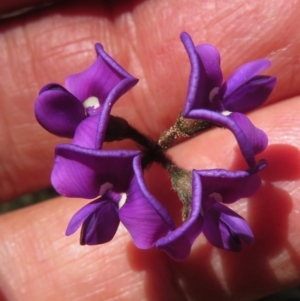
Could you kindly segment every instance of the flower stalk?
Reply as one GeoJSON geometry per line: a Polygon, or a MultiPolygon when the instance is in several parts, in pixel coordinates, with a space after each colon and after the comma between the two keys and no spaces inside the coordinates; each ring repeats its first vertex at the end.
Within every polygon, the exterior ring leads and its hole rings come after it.
{"type": "Polygon", "coordinates": [[[173,145],[175,141],[181,138],[190,138],[195,136],[214,127],[213,123],[203,120],[192,119],[183,117],[182,113],[180,113],[175,122],[167,131],[163,132],[158,141],[158,143],[163,149],[167,149],[173,145]]]}

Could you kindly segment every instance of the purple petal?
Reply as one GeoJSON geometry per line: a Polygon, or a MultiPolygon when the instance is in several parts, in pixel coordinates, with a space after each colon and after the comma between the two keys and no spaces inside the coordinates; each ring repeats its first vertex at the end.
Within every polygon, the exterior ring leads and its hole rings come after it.
{"type": "Polygon", "coordinates": [[[71,219],[66,230],[66,234],[67,236],[71,235],[77,231],[82,224],[88,217],[99,209],[103,206],[104,202],[103,202],[100,197],[99,199],[89,203],[83,207],[78,211],[75,214],[71,219]]]}
{"type": "Polygon", "coordinates": [[[111,240],[114,236],[118,228],[120,220],[119,219],[117,205],[109,201],[103,201],[103,204],[99,210],[90,215],[84,222],[82,226],[81,233],[80,241],[81,245],[95,245],[105,243],[111,240]]]}
{"type": "Polygon", "coordinates": [[[211,57],[211,59],[203,65],[201,59],[191,38],[186,32],[182,32],[180,37],[183,44],[188,54],[190,61],[191,67],[191,71],[189,79],[188,93],[183,112],[183,116],[184,115],[188,114],[191,110],[205,108],[210,108],[211,104],[209,100],[209,94],[212,88],[216,86],[219,81],[220,75],[217,75],[218,71],[216,66],[218,58],[216,57],[215,48],[204,47],[203,52],[203,58],[211,57]],[[206,68],[208,73],[206,73],[206,68]]]}
{"type": "MultiPolygon", "coordinates": [[[[96,44],[97,59],[89,68],[82,72],[77,74],[71,75],[66,79],[66,88],[82,102],[92,96],[97,97],[101,106],[105,103],[108,96],[112,93],[110,100],[114,101],[134,86],[138,80],[133,77],[128,73],[108,55],[100,44],[96,44]]],[[[109,105],[112,106],[113,102],[109,105]]]]}
{"type": "Polygon", "coordinates": [[[138,81],[138,80],[130,75],[105,52],[100,44],[96,44],[95,46],[98,57],[96,61],[86,70],[77,74],[69,76],[66,80],[66,86],[68,90],[76,96],[79,100],[83,102],[90,97],[96,97],[98,100],[102,109],[100,113],[100,117],[101,123],[99,123],[95,139],[97,144],[95,148],[100,149],[103,143],[107,124],[109,119],[110,112],[112,107],[119,98],[133,87],[138,81]]]}
{"type": "Polygon", "coordinates": [[[190,253],[192,245],[195,240],[200,233],[202,228],[202,218],[200,212],[202,204],[202,187],[199,175],[193,171],[193,178],[192,183],[193,195],[191,203],[191,212],[189,218],[179,227],[170,233],[166,236],[158,240],[156,244],[157,248],[163,250],[168,254],[175,260],[184,260],[190,253]]]}
{"type": "Polygon", "coordinates": [[[260,189],[261,185],[261,180],[259,176],[255,174],[252,174],[248,171],[230,171],[222,169],[215,169],[211,170],[206,170],[194,171],[201,177],[201,181],[203,186],[203,195],[210,198],[212,194],[219,194],[220,200],[224,203],[231,203],[245,197],[249,197],[253,195],[260,189]]]}
{"type": "MultiPolygon", "coordinates": [[[[233,119],[214,111],[199,109],[201,110],[196,110],[190,111],[188,115],[184,116],[185,118],[200,119],[206,120],[231,130],[235,137],[243,155],[246,161],[250,167],[256,167],[255,156],[255,150],[258,151],[257,147],[260,146],[260,148],[264,147],[266,142],[266,136],[262,134],[263,132],[257,129],[253,125],[253,128],[247,123],[241,125],[236,122],[233,119]],[[254,145],[251,144],[254,143],[254,145]]],[[[238,113],[232,113],[230,116],[234,114],[240,114],[238,113]]]]}
{"type": "Polygon", "coordinates": [[[95,115],[89,116],[79,124],[75,132],[74,137],[72,143],[82,147],[94,149],[98,149],[99,143],[98,133],[99,127],[105,127],[106,129],[106,125],[103,124],[103,120],[101,118],[101,112],[102,108],[100,108],[100,110],[99,114],[95,115]]]}
{"type": "Polygon", "coordinates": [[[244,113],[250,111],[259,107],[265,102],[271,93],[276,83],[276,78],[269,76],[256,76],[245,83],[236,90],[233,93],[223,100],[223,104],[227,111],[238,112],[244,113]]]}
{"type": "Polygon", "coordinates": [[[222,86],[219,93],[220,97],[223,98],[224,101],[230,97],[230,95],[261,72],[267,68],[271,65],[270,61],[265,59],[262,59],[250,62],[249,62],[239,67],[226,81],[222,86]]]}
{"type": "Polygon", "coordinates": [[[248,118],[248,117],[243,114],[239,113],[233,113],[228,116],[231,120],[232,120],[238,125],[245,135],[250,143],[254,152],[254,154],[258,154],[265,150],[268,144],[268,138],[266,134],[261,130],[254,126],[248,118]]]}
{"type": "Polygon", "coordinates": [[[119,213],[120,219],[131,235],[136,246],[141,249],[147,249],[152,247],[158,239],[167,234],[169,231],[174,229],[174,225],[168,213],[148,191],[145,185],[140,164],[140,157],[134,157],[133,164],[135,175],[132,180],[127,195],[127,199],[124,205],[120,209],[119,213]]]}
{"type": "Polygon", "coordinates": [[[38,97],[35,103],[35,115],[39,123],[47,130],[53,134],[59,136],[70,138],[72,138],[78,125],[85,117],[85,112],[84,108],[78,99],[61,86],[57,84],[48,84],[42,88],[38,97]]]}
{"type": "Polygon", "coordinates": [[[56,147],[55,154],[56,154],[54,167],[52,172],[51,179],[54,188],[62,195],[72,197],[94,198],[100,195],[101,186],[107,183],[111,183],[115,192],[126,192],[133,176],[133,171],[132,164],[133,158],[140,153],[136,151],[101,151],[84,148],[71,144],[61,144],[56,147]]]}
{"type": "Polygon", "coordinates": [[[243,218],[227,207],[222,205],[222,204],[217,203],[216,206],[220,208],[219,211],[222,211],[221,218],[222,222],[226,224],[231,230],[231,231],[247,244],[251,246],[254,242],[254,236],[252,231],[247,222],[243,218]]]}
{"type": "Polygon", "coordinates": [[[117,230],[119,224],[118,209],[116,204],[110,200],[106,200],[105,196],[102,197],[88,204],[79,210],[72,218],[68,226],[66,231],[66,235],[71,235],[82,225],[80,243],[83,245],[95,245],[105,243],[111,240],[114,236],[117,230]]]}
{"type": "Polygon", "coordinates": [[[204,73],[207,80],[207,84],[209,85],[208,90],[210,91],[214,88],[216,87],[220,87],[222,83],[223,77],[220,65],[220,54],[216,47],[212,45],[208,44],[202,44],[197,46],[196,47],[196,51],[198,54],[200,58],[201,64],[201,69],[202,73],[200,74],[204,73]]]}
{"type": "Polygon", "coordinates": [[[241,240],[248,244],[252,244],[254,239],[253,234],[249,226],[245,220],[240,216],[230,209],[220,203],[216,203],[204,212],[204,217],[203,228],[203,232],[210,243],[216,247],[228,250],[235,251],[241,251],[241,240]]]}

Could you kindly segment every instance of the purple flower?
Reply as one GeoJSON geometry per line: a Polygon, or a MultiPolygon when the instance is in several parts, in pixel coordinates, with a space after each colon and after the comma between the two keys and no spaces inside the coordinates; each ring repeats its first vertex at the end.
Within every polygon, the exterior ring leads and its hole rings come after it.
{"type": "Polygon", "coordinates": [[[276,83],[276,77],[257,75],[271,65],[270,61],[265,59],[256,60],[245,64],[241,66],[222,84],[223,77],[220,65],[220,55],[217,49],[213,46],[209,44],[202,44],[194,47],[193,42],[188,34],[184,32],[181,36],[182,41],[188,53],[191,62],[192,70],[190,80],[189,94],[186,102],[183,114],[188,115],[192,110],[205,109],[221,112],[225,111],[245,113],[254,109],[262,105],[267,99],[271,93],[276,83]]]}
{"type": "Polygon", "coordinates": [[[243,154],[250,167],[255,167],[255,161],[254,156],[262,151],[266,148],[268,141],[266,134],[262,131],[254,126],[247,117],[243,114],[260,106],[265,102],[275,86],[276,78],[271,76],[262,76],[258,74],[270,66],[270,62],[264,59],[253,61],[245,64],[240,67],[222,84],[223,77],[220,66],[220,55],[217,49],[213,45],[206,44],[195,46],[190,36],[186,33],[181,33],[181,39],[189,56],[191,64],[191,71],[187,98],[183,112],[183,116],[187,118],[200,119],[208,121],[230,129],[235,136],[243,154]]]}
{"type": "Polygon", "coordinates": [[[261,161],[256,167],[250,171],[230,171],[219,169],[198,171],[194,170],[193,173],[192,188],[193,194],[191,202],[191,210],[189,218],[179,227],[164,237],[158,240],[156,244],[157,248],[166,251],[174,260],[184,260],[189,254],[193,243],[197,237],[202,231],[210,243],[219,248],[238,252],[241,248],[241,240],[248,244],[253,244],[253,234],[250,228],[244,219],[223,204],[232,203],[244,197],[249,197],[256,193],[261,185],[261,181],[259,177],[256,173],[266,167],[265,161],[261,161]]]}
{"type": "Polygon", "coordinates": [[[129,74],[108,55],[100,44],[95,44],[97,59],[90,67],[81,73],[69,76],[66,80],[66,88],[54,83],[48,84],[42,88],[36,101],[35,106],[35,115],[40,124],[48,131],[56,135],[69,138],[74,138],[73,143],[85,147],[100,149],[103,143],[111,109],[114,104],[119,98],[136,84],[138,80],[133,77],[129,74]]]}
{"type": "Polygon", "coordinates": [[[166,211],[147,190],[143,178],[140,162],[140,152],[134,151],[109,151],[89,149],[71,144],[62,144],[56,147],[56,157],[51,179],[54,187],[60,194],[70,197],[98,198],[78,211],[71,220],[65,234],[72,235],[82,224],[81,233],[81,244],[93,245],[103,243],[111,240],[116,232],[120,220],[130,233],[136,246],[142,249],[146,249],[152,247],[158,239],[168,234],[168,232],[174,229],[174,224],[166,211]]]}

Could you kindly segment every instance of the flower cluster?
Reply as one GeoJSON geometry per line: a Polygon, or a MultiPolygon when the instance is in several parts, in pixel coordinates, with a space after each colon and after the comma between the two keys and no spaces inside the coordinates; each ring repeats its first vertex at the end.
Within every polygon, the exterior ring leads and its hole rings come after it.
{"type": "Polygon", "coordinates": [[[265,161],[256,162],[255,155],[263,151],[267,145],[267,137],[263,131],[255,127],[244,114],[263,104],[271,93],[276,81],[275,77],[258,75],[271,64],[268,60],[257,60],[241,66],[223,84],[220,66],[220,55],[216,48],[207,44],[195,46],[188,33],[182,33],[181,38],[191,63],[191,71],[186,102],[183,111],[172,128],[162,134],[159,141],[154,141],[141,133],[122,118],[111,115],[111,109],[115,102],[138,82],[108,55],[100,44],[96,44],[97,59],[86,71],[67,77],[64,87],[58,84],[52,83],[42,88],[35,104],[35,114],[38,121],[45,129],[56,135],[73,139],[70,143],[58,145],[55,150],[55,161],[51,179],[54,188],[64,196],[94,199],[73,216],[66,230],[66,235],[71,235],[81,227],[80,244],[94,245],[105,243],[113,238],[121,221],[129,232],[136,246],[142,249],[147,249],[154,246],[165,251],[176,260],[184,260],[189,254],[193,243],[202,231],[210,243],[217,247],[238,252],[241,248],[241,240],[248,244],[253,244],[253,233],[245,220],[225,205],[253,195],[257,192],[261,184],[258,172],[267,166],[265,161]],[[220,169],[190,171],[179,168],[167,156],[165,152],[179,136],[192,137],[214,126],[227,128],[233,133],[249,168],[242,171],[232,171],[220,169]],[[169,172],[172,185],[183,204],[183,224],[177,228],[168,212],[148,190],[142,172],[154,162],[158,162],[169,172]],[[140,150],[102,150],[104,142],[129,139],[136,141],[140,150]]]}

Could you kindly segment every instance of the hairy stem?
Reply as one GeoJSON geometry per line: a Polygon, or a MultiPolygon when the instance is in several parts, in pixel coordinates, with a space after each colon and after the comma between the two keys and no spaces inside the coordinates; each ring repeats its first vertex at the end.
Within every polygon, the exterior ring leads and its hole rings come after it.
{"type": "Polygon", "coordinates": [[[184,118],[181,113],[180,113],[175,122],[170,128],[161,135],[158,141],[158,143],[162,148],[166,149],[172,146],[174,143],[178,138],[189,138],[197,135],[215,126],[211,123],[204,120],[200,120],[184,118]]]}

